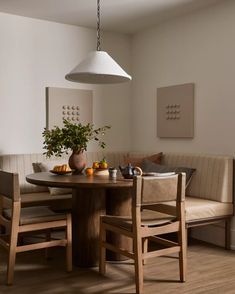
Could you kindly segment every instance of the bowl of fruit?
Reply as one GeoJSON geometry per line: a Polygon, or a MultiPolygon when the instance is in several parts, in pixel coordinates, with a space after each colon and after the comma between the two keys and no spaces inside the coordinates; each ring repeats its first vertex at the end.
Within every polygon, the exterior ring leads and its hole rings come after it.
{"type": "Polygon", "coordinates": [[[108,168],[108,164],[106,159],[104,157],[101,161],[97,161],[93,162],[92,168],[93,168],[95,176],[96,175],[109,175],[108,168]]]}
{"type": "Polygon", "coordinates": [[[59,175],[63,175],[71,173],[72,171],[69,166],[68,164],[61,164],[63,165],[58,165],[54,166],[52,170],[50,170],[51,173],[59,175]]]}

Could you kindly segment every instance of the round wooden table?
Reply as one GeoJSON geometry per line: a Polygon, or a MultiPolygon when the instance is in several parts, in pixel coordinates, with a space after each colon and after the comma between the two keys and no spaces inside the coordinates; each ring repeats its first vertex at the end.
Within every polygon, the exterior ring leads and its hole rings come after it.
{"type": "MultiPolygon", "coordinates": [[[[124,180],[123,178],[111,179],[107,176],[103,176],[67,175],[57,175],[47,172],[31,174],[26,176],[26,180],[30,183],[38,185],[51,187],[72,188],[72,223],[73,245],[73,264],[82,267],[90,267],[98,264],[99,250],[99,228],[100,216],[103,214],[131,216],[131,196],[132,180],[124,180]]],[[[116,244],[122,248],[130,250],[132,245],[128,237],[122,236],[118,236],[109,234],[107,237],[109,241],[116,244]]],[[[122,260],[121,256],[117,254],[109,252],[108,259],[115,260],[122,260]]]]}

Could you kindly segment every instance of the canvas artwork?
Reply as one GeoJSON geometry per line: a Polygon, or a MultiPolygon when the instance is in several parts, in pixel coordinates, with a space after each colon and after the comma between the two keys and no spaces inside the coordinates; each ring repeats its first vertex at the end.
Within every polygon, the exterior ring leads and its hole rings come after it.
{"type": "Polygon", "coordinates": [[[194,84],[189,82],[188,84],[178,85],[166,87],[158,88],[157,91],[157,136],[161,138],[193,138],[194,134],[194,84]]]}
{"type": "Polygon", "coordinates": [[[49,130],[55,126],[62,127],[63,125],[63,120],[65,119],[75,123],[81,123],[83,124],[92,123],[92,111],[93,107],[92,106],[93,94],[91,90],[75,89],[62,88],[48,87],[46,90],[46,126],[49,130]]]}

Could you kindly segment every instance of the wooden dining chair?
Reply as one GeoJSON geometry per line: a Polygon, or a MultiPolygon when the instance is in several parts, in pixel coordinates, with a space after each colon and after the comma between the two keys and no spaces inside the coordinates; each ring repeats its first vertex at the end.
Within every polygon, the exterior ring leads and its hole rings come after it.
{"type": "Polygon", "coordinates": [[[177,174],[166,177],[134,177],[133,184],[132,209],[132,217],[114,216],[105,215],[100,218],[100,253],[99,272],[105,275],[106,263],[106,249],[116,252],[134,260],[135,270],[136,293],[143,293],[143,265],[146,259],[158,256],[167,255],[175,252],[179,253],[179,259],[180,279],[183,283],[186,278],[186,249],[185,226],[185,208],[184,204],[185,196],[185,174],[177,174]],[[121,248],[117,248],[106,240],[106,231],[108,231],[127,236],[133,240],[133,252],[129,252],[121,248]],[[176,210],[174,215],[168,215],[151,209],[151,205],[155,210],[159,202],[172,201],[176,201],[176,210]],[[148,239],[162,245],[161,249],[155,249],[148,252],[148,239]],[[177,231],[177,241],[173,241],[158,235],[172,233],[177,231]]]}
{"type": "Polygon", "coordinates": [[[54,213],[49,207],[43,206],[21,208],[21,201],[18,174],[0,171],[0,225],[6,228],[7,235],[0,235],[0,245],[4,247],[8,252],[7,283],[10,286],[13,282],[16,253],[33,250],[58,246],[62,246],[66,247],[66,253],[67,271],[72,271],[72,239],[71,218],[71,214],[54,213]],[[18,241],[21,234],[38,231],[47,232],[49,230],[56,228],[66,228],[66,238],[58,240],[48,238],[43,242],[24,245],[20,245],[18,241]],[[11,208],[4,208],[4,198],[7,198],[11,200],[11,208]]]}

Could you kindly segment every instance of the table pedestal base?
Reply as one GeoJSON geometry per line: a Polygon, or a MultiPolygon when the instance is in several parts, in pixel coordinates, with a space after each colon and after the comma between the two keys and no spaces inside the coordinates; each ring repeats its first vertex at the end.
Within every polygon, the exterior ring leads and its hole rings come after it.
{"type": "Polygon", "coordinates": [[[80,267],[89,267],[96,266],[98,262],[99,252],[99,231],[100,215],[105,214],[105,190],[101,189],[88,189],[84,188],[82,189],[73,189],[72,202],[72,214],[73,248],[73,264],[80,267]]]}
{"type": "MultiPolygon", "coordinates": [[[[78,189],[73,189],[72,204],[72,226],[73,236],[73,265],[81,267],[90,267],[98,265],[99,251],[99,238],[100,216],[105,214],[129,216],[131,215],[131,189],[102,189],[80,188],[78,189]]],[[[130,239],[124,236],[108,233],[107,236],[107,240],[113,244],[125,249],[130,250],[132,249],[132,244],[130,239]]],[[[107,251],[107,260],[125,260],[126,258],[116,253],[107,251]]]]}
{"type": "MultiPolygon", "coordinates": [[[[131,216],[131,190],[129,189],[109,189],[111,190],[107,190],[106,197],[106,214],[116,216],[131,216]]],[[[111,232],[107,232],[107,240],[108,242],[116,245],[120,248],[132,251],[132,240],[129,238],[123,235],[116,234],[111,232]]],[[[128,258],[120,254],[107,250],[106,257],[107,255],[107,260],[118,261],[125,260],[128,258]]]]}

